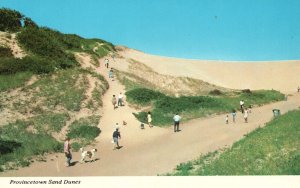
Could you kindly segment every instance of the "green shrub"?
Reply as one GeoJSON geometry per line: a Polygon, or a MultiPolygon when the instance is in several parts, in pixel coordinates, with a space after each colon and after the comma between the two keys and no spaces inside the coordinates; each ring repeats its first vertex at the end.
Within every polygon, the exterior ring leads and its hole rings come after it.
{"type": "Polygon", "coordinates": [[[1,8],[0,11],[0,31],[10,31],[14,32],[18,31],[21,27],[21,19],[24,17],[20,12],[13,10],[5,8],[1,8]]]}
{"type": "Polygon", "coordinates": [[[26,17],[19,12],[15,10],[13,10],[6,8],[1,8],[0,11],[0,31],[4,31],[15,32],[19,31],[22,27],[22,22],[24,22],[24,27],[38,27],[36,23],[30,19],[31,18],[26,17]]]}
{"type": "Polygon", "coordinates": [[[150,102],[158,99],[165,96],[165,95],[159,92],[144,88],[137,88],[126,92],[125,95],[127,96],[127,100],[129,100],[131,102],[136,103],[141,105],[145,105],[150,104],[150,102]]]}
{"type": "Polygon", "coordinates": [[[81,144],[78,143],[78,142],[75,142],[71,143],[71,145],[72,151],[76,151],[74,152],[78,151],[80,151],[78,150],[82,147],[81,144]]]}
{"type": "Polygon", "coordinates": [[[14,74],[19,72],[30,71],[36,74],[45,74],[53,72],[58,68],[64,68],[62,69],[68,68],[73,66],[67,62],[69,61],[67,61],[63,62],[58,60],[56,61],[49,59],[37,56],[27,56],[22,59],[6,58],[1,58],[0,61],[0,74],[14,74]]]}
{"type": "Polygon", "coordinates": [[[0,140],[0,155],[2,155],[6,154],[11,153],[16,149],[22,146],[22,144],[18,142],[14,141],[12,141],[0,140]]]}
{"type": "Polygon", "coordinates": [[[91,141],[99,135],[101,131],[97,126],[99,122],[100,118],[99,116],[91,116],[87,118],[82,118],[73,122],[70,126],[70,129],[67,136],[74,139],[75,138],[83,139],[84,140],[89,142],[90,141],[91,141]]]}
{"type": "Polygon", "coordinates": [[[47,60],[51,62],[55,62],[57,68],[66,68],[71,67],[78,64],[73,54],[69,53],[66,53],[64,46],[60,41],[59,42],[53,33],[55,32],[49,29],[45,28],[35,28],[29,27],[31,28],[26,28],[21,31],[17,36],[17,38],[21,45],[28,51],[32,53],[41,57],[47,58],[47,60]]]}
{"type": "Polygon", "coordinates": [[[181,164],[177,165],[176,170],[180,172],[180,173],[175,174],[178,176],[185,176],[189,175],[189,171],[193,169],[194,169],[192,162],[189,162],[185,163],[179,163],[181,164]]]}
{"type": "Polygon", "coordinates": [[[9,48],[0,46],[0,58],[7,57],[13,57],[12,50],[9,48]]]}
{"type": "Polygon", "coordinates": [[[222,95],[223,94],[220,90],[216,89],[213,90],[208,93],[211,95],[217,95],[215,96],[219,95],[222,95]]]}
{"type": "Polygon", "coordinates": [[[99,128],[97,127],[82,125],[79,126],[73,129],[72,128],[68,134],[68,136],[71,138],[83,138],[88,140],[92,140],[97,137],[100,133],[101,132],[99,128]]]}

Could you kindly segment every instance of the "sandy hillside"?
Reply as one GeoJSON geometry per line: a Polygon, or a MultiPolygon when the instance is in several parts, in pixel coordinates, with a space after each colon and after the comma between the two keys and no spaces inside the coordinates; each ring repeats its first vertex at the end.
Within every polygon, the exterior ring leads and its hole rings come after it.
{"type": "MultiPolygon", "coordinates": [[[[295,92],[300,82],[299,71],[300,73],[300,60],[295,61],[245,62],[235,62],[196,60],[192,60],[173,58],[164,57],[146,54],[140,51],[135,50],[122,47],[118,47],[120,56],[122,56],[126,59],[133,59],[150,67],[155,71],[161,74],[176,76],[185,76],[202,80],[212,84],[228,88],[235,89],[275,89],[285,93],[295,92]]],[[[126,68],[124,65],[122,68],[126,68]]]]}

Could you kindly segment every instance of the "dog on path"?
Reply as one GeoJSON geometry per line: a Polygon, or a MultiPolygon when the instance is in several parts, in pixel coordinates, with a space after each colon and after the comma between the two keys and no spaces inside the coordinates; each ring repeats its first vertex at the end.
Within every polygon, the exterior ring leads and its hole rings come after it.
{"type": "Polygon", "coordinates": [[[95,148],[89,151],[85,151],[84,148],[80,148],[81,154],[81,161],[80,161],[81,163],[86,162],[85,160],[87,157],[91,159],[90,162],[96,161],[95,160],[97,149],[95,148]]]}

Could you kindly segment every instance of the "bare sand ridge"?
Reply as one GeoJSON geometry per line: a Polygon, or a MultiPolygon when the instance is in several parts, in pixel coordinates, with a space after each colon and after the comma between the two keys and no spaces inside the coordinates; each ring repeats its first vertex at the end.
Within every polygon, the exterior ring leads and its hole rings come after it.
{"type": "MultiPolygon", "coordinates": [[[[71,167],[64,166],[65,159],[62,153],[49,155],[46,162],[36,162],[27,168],[22,168],[16,171],[10,171],[0,174],[0,176],[105,176],[134,175],[155,175],[172,171],[177,164],[199,157],[199,155],[221,148],[231,145],[240,139],[249,132],[271,120],[273,115],[272,110],[274,107],[280,109],[282,113],[299,108],[300,104],[300,95],[296,93],[286,101],[278,102],[253,109],[249,117],[249,123],[244,123],[240,113],[237,114],[237,121],[234,125],[230,120],[229,126],[225,124],[225,115],[220,115],[204,119],[196,119],[183,124],[179,127],[182,131],[178,133],[173,133],[173,127],[167,128],[163,128],[155,127],[150,129],[147,125],[145,131],[139,128],[139,123],[131,113],[136,111],[127,105],[114,110],[110,100],[113,94],[118,95],[119,92],[124,93],[124,88],[117,80],[113,81],[108,78],[108,69],[102,64],[100,68],[95,67],[87,60],[82,62],[83,67],[92,67],[105,76],[109,81],[110,87],[103,99],[103,109],[100,121],[99,126],[102,131],[95,146],[86,147],[87,150],[96,147],[99,151],[97,154],[98,160],[94,162],[82,164],[78,163],[71,167]],[[122,138],[120,141],[121,149],[113,151],[112,137],[112,133],[116,122],[120,123],[120,127],[122,138]],[[126,126],[121,125],[123,120],[127,122],[126,126]]],[[[192,70],[191,67],[186,70],[186,66],[176,69],[171,66],[171,60],[167,66],[152,66],[155,70],[160,72],[167,71],[171,74],[175,74],[177,69],[178,74],[187,74],[190,70],[192,75],[201,72],[205,72],[204,68],[200,71],[192,70]],[[157,67],[163,67],[162,71],[157,67]]],[[[115,62],[111,61],[110,66],[117,68],[126,68],[125,59],[115,62]]],[[[73,161],[80,161],[80,152],[73,152],[73,161]]],[[[247,77],[252,79],[254,84],[258,77],[252,74],[247,77]]],[[[147,57],[148,55],[138,52],[134,52],[142,56],[147,57]]],[[[196,63],[192,61],[187,61],[191,66],[196,63]]],[[[291,66],[300,67],[295,63],[291,63],[291,66]]],[[[130,53],[127,54],[123,53],[123,56],[130,57],[130,53]]],[[[143,62],[150,66],[153,62],[143,62]]],[[[210,71],[218,69],[211,66],[210,71]]],[[[231,83],[225,78],[221,81],[231,83]]],[[[203,67],[209,66],[203,63],[203,67]]],[[[234,83],[238,84],[240,80],[238,80],[234,83]]],[[[165,62],[163,57],[161,62],[165,62]]]]}
{"type": "MultiPolygon", "coordinates": [[[[272,89],[279,90],[284,93],[288,93],[295,92],[299,84],[300,86],[300,78],[299,74],[300,70],[300,60],[292,61],[281,61],[259,62],[241,62],[219,61],[192,60],[164,57],[151,55],[135,50],[124,47],[117,47],[120,55],[127,59],[133,59],[145,64],[150,67],[155,71],[161,74],[176,76],[185,76],[202,80],[215,85],[232,89],[272,89]]],[[[119,68],[123,68],[125,72],[127,67],[123,65],[119,68]]]]}
{"type": "Polygon", "coordinates": [[[12,51],[13,56],[16,58],[22,58],[26,56],[26,54],[21,48],[18,43],[16,38],[16,34],[11,34],[4,32],[0,32],[0,46],[7,47],[9,47],[12,51]]]}

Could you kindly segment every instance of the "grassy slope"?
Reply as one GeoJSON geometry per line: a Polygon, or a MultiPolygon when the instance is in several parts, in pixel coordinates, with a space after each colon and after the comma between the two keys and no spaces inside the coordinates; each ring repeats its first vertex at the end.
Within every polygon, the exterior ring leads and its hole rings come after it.
{"type": "Polygon", "coordinates": [[[241,140],[235,143],[231,148],[224,151],[218,151],[202,156],[198,160],[178,165],[175,172],[168,175],[300,175],[300,141],[299,137],[300,133],[300,110],[296,110],[279,117],[268,123],[264,128],[260,128],[254,131],[241,140]]]}
{"type": "MultiPolygon", "coordinates": [[[[4,152],[5,148],[1,148],[0,163],[0,167],[6,169],[12,169],[18,166],[28,166],[33,155],[41,155],[45,152],[62,151],[62,144],[60,140],[56,140],[52,135],[60,132],[70,118],[70,115],[76,113],[85,105],[81,103],[85,100],[85,91],[88,87],[85,79],[87,75],[91,75],[101,83],[105,83],[93,90],[98,94],[91,97],[91,106],[85,106],[91,111],[101,106],[99,98],[105,91],[108,87],[107,82],[102,81],[103,77],[94,73],[76,68],[56,71],[55,73],[38,76],[39,78],[35,83],[29,86],[23,87],[19,93],[20,98],[10,98],[7,92],[0,92],[2,108],[19,113],[26,116],[29,111],[32,117],[25,120],[21,120],[3,125],[0,129],[0,143],[10,142],[19,144],[12,145],[9,152],[4,152]]],[[[80,146],[92,143],[93,139],[99,135],[100,130],[97,126],[99,122],[99,118],[92,117],[85,117],[85,122],[93,121],[93,123],[84,126],[84,131],[93,132],[92,139],[90,135],[79,135],[82,128],[82,121],[77,122],[71,122],[70,133],[70,137],[74,138],[73,142],[76,150],[80,146]]]]}
{"type": "MultiPolygon", "coordinates": [[[[62,142],[53,137],[57,132],[58,134],[70,119],[70,116],[75,114],[83,108],[87,108],[89,111],[94,112],[102,106],[101,96],[108,88],[108,82],[100,75],[90,70],[85,70],[78,66],[79,64],[75,59],[74,52],[84,52],[92,56],[95,60],[106,55],[114,53],[115,50],[112,44],[100,39],[85,39],[79,36],[70,34],[64,34],[48,28],[40,27],[24,27],[18,28],[17,41],[24,51],[26,51],[27,56],[22,59],[15,59],[12,55],[11,51],[6,47],[0,48],[0,114],[3,109],[20,114],[23,120],[15,120],[5,124],[0,127],[0,170],[17,168],[19,166],[29,166],[32,156],[37,155],[42,155],[46,152],[62,151],[62,142]],[[88,77],[92,77],[96,86],[93,90],[89,101],[85,101],[86,97],[86,91],[89,85],[88,77]],[[29,86],[24,86],[28,82],[32,75],[36,76],[38,80],[33,84],[29,86]],[[11,96],[10,90],[20,88],[19,97],[11,96]]],[[[100,132],[97,126],[101,117],[95,116],[88,116],[80,120],[70,122],[69,136],[74,138],[74,145],[80,146],[91,143],[100,132]],[[79,130],[83,130],[86,132],[92,132],[95,134],[89,134],[81,135],[79,130]]]]}

